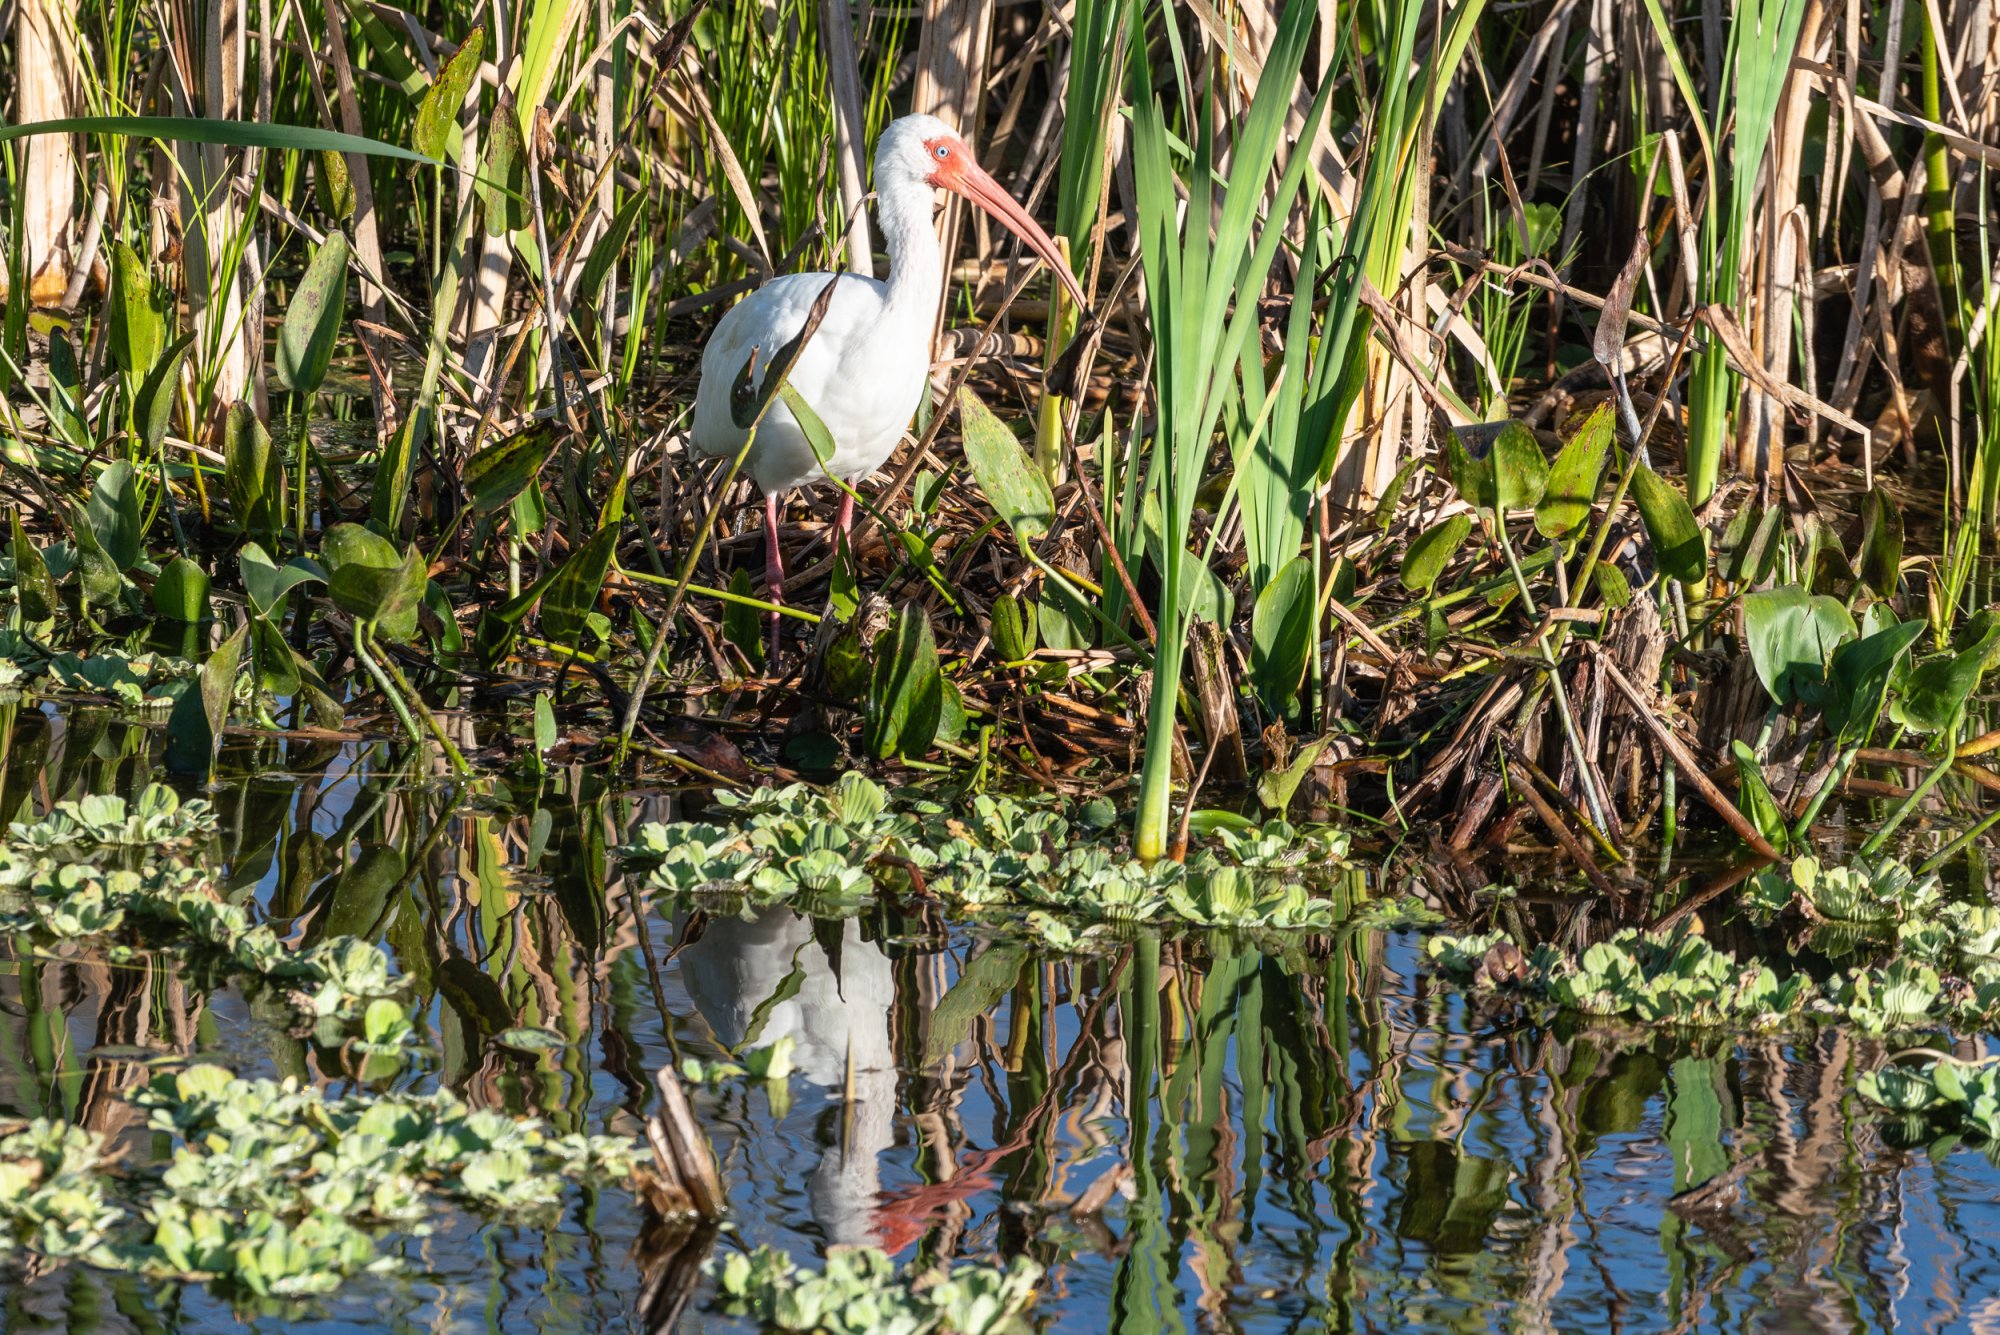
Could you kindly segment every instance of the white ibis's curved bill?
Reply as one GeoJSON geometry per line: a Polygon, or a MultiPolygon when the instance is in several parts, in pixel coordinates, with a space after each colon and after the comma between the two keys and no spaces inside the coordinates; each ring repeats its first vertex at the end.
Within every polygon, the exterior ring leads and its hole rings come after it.
{"type": "Polygon", "coordinates": [[[1088,300],[1055,243],[1022,206],[966,153],[958,153],[932,177],[936,184],[959,194],[987,211],[1017,236],[1047,264],[1069,290],[1080,312],[1088,310],[1088,300]]]}

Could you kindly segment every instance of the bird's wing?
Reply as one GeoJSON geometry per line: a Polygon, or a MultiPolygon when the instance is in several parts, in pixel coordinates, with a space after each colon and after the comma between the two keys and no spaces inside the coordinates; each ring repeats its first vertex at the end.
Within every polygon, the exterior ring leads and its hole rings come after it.
{"type": "MultiPolygon", "coordinates": [[[[735,425],[729,398],[747,362],[755,355],[751,386],[761,389],[769,362],[798,335],[827,282],[837,276],[817,272],[783,275],[769,281],[728,311],[704,347],[694,426],[695,443],[709,454],[730,454],[740,447],[745,430],[735,425]]],[[[863,326],[880,311],[882,286],[877,280],[841,274],[820,328],[804,354],[809,358],[820,339],[837,345],[864,334],[863,326]]]]}

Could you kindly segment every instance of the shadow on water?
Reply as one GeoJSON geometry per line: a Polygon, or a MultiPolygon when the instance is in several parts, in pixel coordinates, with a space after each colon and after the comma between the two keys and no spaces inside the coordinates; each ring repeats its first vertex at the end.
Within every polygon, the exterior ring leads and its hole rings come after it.
{"type": "MultiPolygon", "coordinates": [[[[398,1240],[403,1273],[360,1278],[325,1300],[237,1312],[205,1291],[68,1268],[10,1268],[5,1329],[190,1330],[232,1325],[387,1329],[721,1330],[694,1267],[704,1252],[768,1243],[809,1260],[834,1245],[875,1244],[907,1260],[1031,1256],[1048,1267],[1036,1319],[1051,1330],[1756,1329],[1948,1328],[2000,1322],[2000,1169],[1975,1149],[1902,1146],[1852,1091],[1880,1049],[1837,1028],[1793,1041],[1532,1021],[1436,983],[1413,934],[1354,928],[1273,947],[1225,936],[1136,937],[1102,954],[1068,957],[889,907],[838,920],[775,910],[741,917],[657,901],[608,851],[640,820],[674,815],[671,796],[610,793],[581,770],[510,795],[419,782],[355,747],[270,737],[227,746],[211,797],[223,819],[213,852],[221,883],[302,941],[342,931],[386,942],[421,996],[430,1056],[395,1082],[452,1088],[476,1103],[542,1114],[564,1129],[640,1135],[658,1065],[711,1062],[790,1037],[795,1071],[787,1082],[730,1077],[691,1088],[730,1190],[731,1232],[680,1252],[665,1251],[622,1186],[581,1192],[558,1221],[530,1227],[448,1215],[432,1235],[398,1240]],[[523,1054],[493,1040],[518,1025],[555,1030],[560,1052],[523,1054]]],[[[340,1082],[343,1062],[237,991],[164,958],[45,950],[11,942],[0,970],[0,1116],[62,1115],[111,1135],[134,1173],[168,1153],[123,1096],[162,1063],[197,1055],[244,1072],[340,1082]]],[[[130,792],[156,776],[157,733],[86,708],[59,715],[16,705],[5,713],[0,808],[11,819],[88,792],[130,792]]]]}

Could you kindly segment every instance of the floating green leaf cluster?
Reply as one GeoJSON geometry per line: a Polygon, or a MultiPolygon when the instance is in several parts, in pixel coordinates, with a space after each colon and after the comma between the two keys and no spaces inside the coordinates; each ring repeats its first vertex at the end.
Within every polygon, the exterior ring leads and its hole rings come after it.
{"type": "Polygon", "coordinates": [[[951,1332],[955,1335],[1009,1335],[1030,1330],[1024,1315],[1034,1299],[1042,1268],[1027,1258],[1016,1258],[1006,1269],[969,1263],[927,1273],[898,1269],[889,1257],[875,1248],[841,1248],[830,1253],[820,1273],[802,1269],[782,1252],[761,1246],[751,1253],[736,1253],[705,1267],[718,1283],[718,1303],[731,1315],[750,1318],[769,1331],[848,1335],[926,1335],[930,1332],[951,1332]]]}
{"type": "Polygon", "coordinates": [[[1895,859],[1857,859],[1844,866],[1823,864],[1816,856],[1794,857],[1788,868],[1770,868],[1756,874],[1747,887],[1745,902],[1754,917],[1769,918],[1795,905],[1818,926],[1834,930],[1816,933],[1816,945],[1838,944],[1840,934],[1869,935],[1934,914],[1944,898],[1936,875],[1920,875],[1895,859]]]}
{"type": "Polygon", "coordinates": [[[1822,989],[1803,973],[1781,978],[1765,964],[1740,961],[1696,935],[1664,936],[1628,929],[1587,948],[1578,959],[1547,945],[1524,957],[1502,931],[1468,936],[1437,935],[1426,940],[1426,954],[1445,972],[1484,988],[1508,987],[1589,1015],[1628,1018],[1651,1023],[1768,1029],[1808,1017],[1846,1022],[1873,1034],[1948,1026],[1970,1031],[1992,1027],[2000,1018],[2000,966],[1982,964],[1963,976],[1946,976],[1920,959],[1895,959],[1880,967],[1858,968],[1834,975],[1822,989]]]}
{"type": "MultiPolygon", "coordinates": [[[[41,820],[13,825],[0,845],[0,924],[18,930],[38,930],[60,940],[116,936],[197,948],[277,988],[304,1019],[329,1027],[323,1038],[337,1042],[343,1027],[363,1019],[372,1002],[389,998],[399,1013],[402,985],[379,946],[352,937],[332,936],[300,952],[287,948],[268,924],[254,923],[245,907],[219,898],[206,874],[185,853],[215,830],[215,815],[205,801],[181,802],[171,788],[151,784],[131,803],[111,794],[62,803],[41,820]]],[[[370,1042],[383,1029],[372,1024],[370,1042]]]]}
{"type": "Polygon", "coordinates": [[[1862,1074],[1857,1086],[1862,1096],[1892,1112],[1923,1117],[1943,1124],[1951,1131],[1976,1135],[2000,1143],[2000,1066],[1991,1063],[1972,1065],[1951,1061],[1938,1061],[1924,1068],[1894,1065],[1862,1074]]]}
{"type": "Polygon", "coordinates": [[[1177,919],[1207,926],[1317,929],[1333,925],[1336,905],[1311,890],[1302,877],[1338,862],[1348,849],[1345,833],[1324,828],[1301,831],[1279,820],[1245,829],[1222,828],[1184,864],[1164,860],[1149,867],[1135,860],[1115,827],[1115,810],[1107,799],[1075,804],[1052,797],[1019,798],[980,794],[954,807],[918,792],[891,793],[852,772],[824,790],[802,785],[716,795],[736,820],[728,825],[689,822],[644,825],[624,854],[654,862],[651,883],[667,892],[736,891],[760,903],[808,896],[815,911],[834,911],[868,901],[892,877],[967,909],[1020,908],[1115,923],[1177,919]]]}
{"type": "Polygon", "coordinates": [[[1812,996],[1811,982],[1799,976],[1781,982],[1768,967],[1744,965],[1698,936],[1663,937],[1628,929],[1587,948],[1578,960],[1546,945],[1523,959],[1502,932],[1467,936],[1435,935],[1426,941],[1426,953],[1443,970],[1491,986],[1511,979],[1523,990],[1585,1014],[1691,1026],[1770,1025],[1799,1012],[1812,996]],[[1497,953],[1511,953],[1516,967],[1502,969],[1489,962],[1497,953]]]}
{"type": "Polygon", "coordinates": [[[634,1146],[620,1138],[554,1134],[540,1122],[469,1108],[450,1093],[359,1095],[333,1099],[295,1082],[240,1078],[212,1064],[161,1075],[131,1097],[151,1114],[151,1127],[176,1139],[164,1172],[132,1178],[138,1200],[131,1206],[111,1198],[101,1137],[80,1128],[41,1119],[0,1143],[0,1236],[8,1246],[151,1276],[219,1280],[256,1296],[296,1296],[330,1291],[356,1272],[393,1266],[367,1225],[390,1225],[420,1235],[442,1200],[512,1216],[544,1214],[557,1206],[568,1181],[629,1177],[634,1146]]]}
{"type": "Polygon", "coordinates": [[[70,651],[54,652],[23,632],[0,629],[0,689],[32,686],[44,692],[50,688],[111,697],[132,709],[163,708],[172,704],[193,681],[198,665],[185,659],[162,653],[130,653],[114,645],[99,645],[86,655],[70,651]]]}
{"type": "Polygon", "coordinates": [[[8,845],[40,851],[69,847],[116,846],[162,847],[182,845],[213,832],[218,824],[210,804],[200,799],[183,803],[171,788],[159,784],[149,785],[131,805],[118,795],[91,795],[77,801],[58,802],[50,814],[35,822],[15,825],[7,834],[8,845]]]}
{"type": "Polygon", "coordinates": [[[1977,973],[1986,965],[2000,959],[2000,908],[1989,904],[1969,904],[1947,902],[1926,912],[1921,918],[1902,922],[1897,929],[1897,954],[1942,966],[1954,965],[1977,973]]]}
{"type": "Polygon", "coordinates": [[[1811,982],[1798,975],[1781,982],[1770,968],[1757,964],[1742,964],[1698,936],[1663,938],[1629,930],[1588,948],[1573,968],[1561,959],[1551,964],[1546,985],[1550,997],[1560,1004],[1594,1015],[1631,1015],[1645,1021],[1707,1026],[1741,1023],[1761,1024],[1796,1012],[1811,995],[1811,982]]]}
{"type": "Polygon", "coordinates": [[[125,1214],[106,1197],[102,1137],[65,1122],[38,1119],[0,1141],[0,1249],[25,1248],[53,1259],[87,1259],[104,1265],[116,1262],[104,1240],[125,1214]]]}

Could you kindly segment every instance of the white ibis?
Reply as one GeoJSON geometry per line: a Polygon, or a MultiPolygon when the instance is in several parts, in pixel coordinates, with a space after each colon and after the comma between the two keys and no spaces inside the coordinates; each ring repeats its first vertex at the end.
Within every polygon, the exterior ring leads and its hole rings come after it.
{"type": "MultiPolygon", "coordinates": [[[[784,574],[777,530],[780,500],[788,490],[833,476],[853,482],[875,471],[891,454],[920,404],[931,366],[931,334],[942,291],[944,263],[933,227],[935,189],[947,188],[983,208],[1022,239],[1065,282],[1081,309],[1088,304],[1053,241],[976,161],[962,138],[934,116],[911,115],[890,123],[876,145],[874,177],[878,214],[890,260],[887,282],[851,274],[840,275],[823,319],[790,371],[789,384],[821,418],[836,448],[824,469],[802,429],[782,403],[774,404],[759,424],[744,465],[765,496],[767,578],[771,602],[782,602],[784,574]]],[[[776,277],[728,311],[705,346],[693,421],[693,443],[708,456],[735,457],[748,434],[731,413],[732,389],[749,361],[753,386],[760,386],[767,362],[798,334],[832,274],[804,273],[776,277]]],[[[838,523],[843,533],[852,525],[852,499],[843,495],[838,523]]]]}

